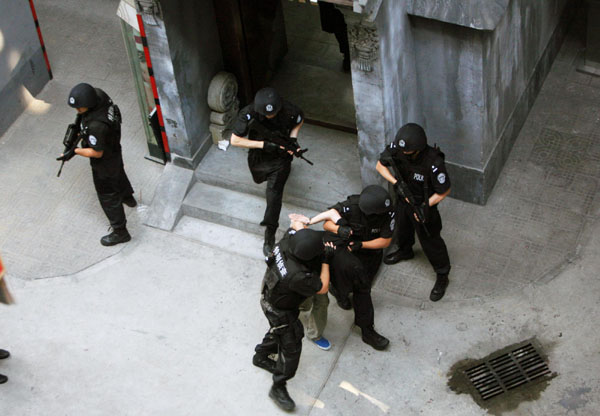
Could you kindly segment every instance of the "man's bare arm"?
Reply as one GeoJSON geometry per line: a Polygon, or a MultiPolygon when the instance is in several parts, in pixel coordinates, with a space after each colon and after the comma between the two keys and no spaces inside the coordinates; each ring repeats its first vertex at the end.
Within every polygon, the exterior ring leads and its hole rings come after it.
{"type": "Polygon", "coordinates": [[[324,294],[328,292],[329,288],[330,277],[329,264],[323,263],[322,262],[320,277],[322,284],[322,288],[315,294],[324,294]]]}
{"type": "Polygon", "coordinates": [[[449,195],[450,191],[450,189],[447,190],[447,191],[442,194],[434,193],[429,199],[429,206],[433,206],[437,204],[442,201],[445,197],[449,195]]]}
{"type": "Polygon", "coordinates": [[[341,217],[341,216],[338,211],[332,208],[330,210],[322,212],[311,218],[308,224],[310,225],[318,223],[324,221],[330,221],[334,223],[335,224],[341,217]]]}
{"type": "Polygon", "coordinates": [[[103,155],[103,151],[98,151],[92,148],[76,148],[75,151],[76,154],[89,158],[101,158],[103,155]]]}
{"type": "Polygon", "coordinates": [[[242,137],[236,135],[232,133],[230,140],[231,145],[236,147],[260,149],[264,149],[264,141],[252,140],[242,137]]]}
{"type": "Polygon", "coordinates": [[[394,175],[390,172],[390,170],[379,161],[378,161],[376,165],[376,170],[389,182],[393,184],[394,184],[398,181],[397,180],[394,175]]]}

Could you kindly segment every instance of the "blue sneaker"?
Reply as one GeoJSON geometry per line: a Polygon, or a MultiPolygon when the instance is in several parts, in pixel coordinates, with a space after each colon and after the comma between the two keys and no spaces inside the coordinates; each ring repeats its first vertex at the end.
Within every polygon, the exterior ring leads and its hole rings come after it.
{"type": "Polygon", "coordinates": [[[321,349],[326,351],[330,349],[331,348],[331,344],[326,338],[322,337],[319,338],[314,340],[311,340],[317,347],[321,349]]]}

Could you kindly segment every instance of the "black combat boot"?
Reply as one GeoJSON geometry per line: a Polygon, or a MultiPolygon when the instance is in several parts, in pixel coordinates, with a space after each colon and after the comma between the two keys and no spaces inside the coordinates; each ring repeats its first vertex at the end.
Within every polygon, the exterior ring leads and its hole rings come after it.
{"type": "Polygon", "coordinates": [[[397,251],[391,252],[385,255],[383,261],[385,264],[392,265],[404,260],[408,260],[414,258],[414,252],[411,250],[407,252],[401,251],[399,248],[397,251]]]}
{"type": "Polygon", "coordinates": [[[134,195],[130,195],[126,197],[124,197],[121,202],[129,207],[133,207],[132,208],[137,206],[137,202],[133,196],[134,195]]]}
{"type": "Polygon", "coordinates": [[[275,241],[275,236],[276,228],[274,228],[267,226],[265,230],[264,239],[263,249],[263,253],[267,258],[272,251],[274,247],[275,241]]]}
{"type": "Polygon", "coordinates": [[[255,354],[252,361],[254,365],[267,371],[271,373],[273,373],[276,365],[275,361],[267,357],[259,355],[260,354],[255,354]]]}
{"type": "Polygon", "coordinates": [[[269,397],[274,400],[277,405],[284,410],[289,411],[293,410],[295,407],[295,403],[288,393],[285,385],[279,385],[273,384],[269,392],[269,397]]]}
{"type": "Polygon", "coordinates": [[[8,379],[8,377],[4,375],[0,374],[0,384],[6,383],[8,379]]]}
{"type": "Polygon", "coordinates": [[[5,359],[9,357],[10,355],[9,351],[8,351],[1,349],[0,350],[0,359],[5,359]]]}
{"type": "Polygon", "coordinates": [[[376,332],[373,327],[367,327],[361,328],[362,334],[362,341],[370,345],[377,350],[384,350],[389,344],[389,340],[385,337],[376,332]]]}
{"type": "Polygon", "coordinates": [[[127,242],[131,240],[131,237],[126,228],[116,229],[109,234],[101,238],[101,244],[104,246],[112,246],[121,243],[127,242]]]}
{"type": "Polygon", "coordinates": [[[444,295],[447,287],[449,283],[448,274],[437,274],[436,282],[430,294],[430,300],[435,302],[441,300],[444,295]]]}

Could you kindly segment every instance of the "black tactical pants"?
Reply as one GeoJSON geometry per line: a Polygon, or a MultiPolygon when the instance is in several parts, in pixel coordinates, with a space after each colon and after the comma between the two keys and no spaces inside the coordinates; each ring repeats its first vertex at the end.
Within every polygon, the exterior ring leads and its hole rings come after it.
{"type": "Polygon", "coordinates": [[[115,169],[113,174],[100,168],[92,169],[93,179],[100,204],[114,230],[124,229],[126,225],[126,218],[122,203],[122,200],[132,195],[134,191],[124,170],[123,164],[121,164],[119,169],[115,169]]]}
{"type": "Polygon", "coordinates": [[[334,4],[319,2],[318,4],[320,13],[321,27],[323,31],[334,34],[338,42],[340,52],[349,56],[349,46],[347,32],[347,26],[342,12],[336,8],[334,4]]]}
{"type": "Polygon", "coordinates": [[[273,230],[277,229],[282,204],[283,190],[291,170],[291,159],[287,157],[279,157],[274,159],[270,156],[256,151],[249,154],[248,162],[253,178],[256,183],[261,183],[267,180],[266,197],[266,207],[263,219],[260,224],[272,228],[273,230]]]}
{"type": "Polygon", "coordinates": [[[353,294],[353,300],[355,316],[355,324],[361,328],[366,328],[374,325],[374,310],[371,295],[371,287],[375,276],[380,266],[383,254],[383,250],[370,250],[364,249],[354,253],[349,252],[346,248],[340,248],[335,254],[331,263],[332,271],[332,283],[338,296],[346,299],[351,291],[353,294]]]}
{"type": "Polygon", "coordinates": [[[294,377],[298,367],[302,348],[302,340],[304,333],[303,326],[298,318],[299,310],[293,311],[284,311],[276,308],[269,304],[263,297],[261,300],[261,306],[269,322],[270,329],[265,335],[261,343],[255,347],[256,354],[265,358],[270,354],[279,354],[273,374],[273,383],[276,385],[281,385],[285,386],[286,381],[294,377]]]}
{"type": "Polygon", "coordinates": [[[442,229],[442,221],[437,207],[430,207],[426,225],[427,233],[423,224],[417,222],[413,215],[414,211],[407,203],[399,202],[396,209],[396,222],[395,237],[396,243],[400,251],[404,253],[410,253],[415,242],[415,232],[416,232],[424,252],[433,268],[437,274],[448,274],[451,267],[448,252],[445,243],[440,234],[442,229]]]}

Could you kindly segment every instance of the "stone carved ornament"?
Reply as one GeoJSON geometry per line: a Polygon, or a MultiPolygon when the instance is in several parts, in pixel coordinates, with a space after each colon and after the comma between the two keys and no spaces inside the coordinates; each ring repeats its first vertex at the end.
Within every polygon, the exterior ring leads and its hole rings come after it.
{"type": "Polygon", "coordinates": [[[207,101],[209,106],[212,111],[210,117],[211,123],[209,127],[215,144],[224,139],[224,134],[234,119],[239,109],[239,102],[236,97],[237,96],[238,86],[235,75],[223,71],[216,74],[209,85],[207,101]]]}
{"type": "Polygon", "coordinates": [[[355,51],[355,55],[359,70],[366,72],[371,72],[373,69],[373,62],[377,59],[379,46],[379,41],[376,28],[359,25],[354,25],[348,28],[348,34],[350,42],[355,51]]]}
{"type": "Polygon", "coordinates": [[[234,102],[237,94],[238,87],[236,79],[233,74],[222,71],[216,74],[211,81],[208,91],[208,104],[211,110],[218,112],[226,112],[230,109],[234,102]]]}

